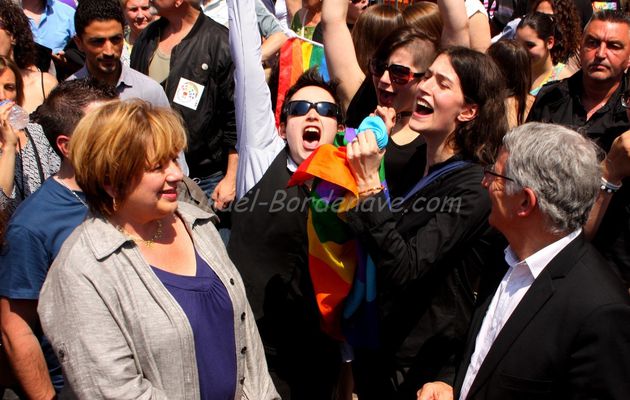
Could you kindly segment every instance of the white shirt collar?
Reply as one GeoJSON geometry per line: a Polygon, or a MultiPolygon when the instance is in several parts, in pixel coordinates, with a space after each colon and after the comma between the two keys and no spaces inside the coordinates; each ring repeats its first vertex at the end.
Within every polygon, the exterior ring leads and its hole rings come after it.
{"type": "Polygon", "coordinates": [[[539,250],[522,261],[520,262],[510,246],[505,249],[505,260],[511,269],[520,264],[523,263],[527,266],[535,280],[543,270],[554,257],[559,253],[582,232],[582,228],[578,228],[578,229],[556,241],[539,250]]]}

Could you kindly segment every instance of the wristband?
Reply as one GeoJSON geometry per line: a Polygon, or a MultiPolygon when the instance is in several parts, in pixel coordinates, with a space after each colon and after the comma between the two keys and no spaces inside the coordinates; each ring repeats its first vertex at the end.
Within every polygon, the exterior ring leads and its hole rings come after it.
{"type": "Polygon", "coordinates": [[[622,184],[616,185],[606,180],[605,178],[601,177],[601,184],[600,188],[601,190],[611,194],[615,193],[620,189],[622,185],[620,185],[622,184]]]}

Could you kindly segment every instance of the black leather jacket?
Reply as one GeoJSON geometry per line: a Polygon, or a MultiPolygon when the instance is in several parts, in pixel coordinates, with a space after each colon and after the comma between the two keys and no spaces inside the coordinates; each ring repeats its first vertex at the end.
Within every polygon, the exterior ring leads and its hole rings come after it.
{"type": "MultiPolygon", "coordinates": [[[[192,29],[182,41],[172,49],[169,76],[162,84],[172,107],[182,115],[188,133],[188,147],[186,155],[191,177],[204,177],[219,171],[226,171],[228,150],[234,148],[237,140],[235,118],[233,64],[229,49],[228,30],[201,13],[192,29]],[[173,101],[181,77],[205,86],[196,110],[177,104],[173,101]]],[[[150,62],[157,48],[161,33],[169,23],[164,17],[147,27],[141,34],[134,45],[131,57],[131,67],[143,73],[148,74],[150,62]]]]}

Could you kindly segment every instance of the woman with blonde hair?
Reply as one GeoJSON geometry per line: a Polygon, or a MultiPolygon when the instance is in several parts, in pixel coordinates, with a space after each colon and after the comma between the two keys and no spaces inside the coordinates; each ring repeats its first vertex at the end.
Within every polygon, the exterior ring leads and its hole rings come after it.
{"type": "Polygon", "coordinates": [[[38,310],[44,331],[62,364],[67,390],[79,398],[251,399],[274,399],[278,397],[268,373],[261,342],[240,276],[230,260],[214,225],[214,216],[189,204],[177,202],[177,185],[183,178],[176,156],[186,146],[186,136],[180,119],[172,110],[155,108],[144,101],[108,103],[87,114],[74,131],[70,144],[70,158],[76,173],[76,180],[85,194],[90,214],[66,241],[50,270],[41,293],[38,310]]]}

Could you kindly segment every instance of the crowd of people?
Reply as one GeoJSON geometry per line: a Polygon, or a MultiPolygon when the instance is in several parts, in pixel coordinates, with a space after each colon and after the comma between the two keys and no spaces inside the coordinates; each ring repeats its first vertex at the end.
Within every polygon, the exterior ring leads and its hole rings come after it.
{"type": "Polygon", "coordinates": [[[8,391],[22,399],[282,399],[307,400],[630,399],[630,18],[624,3],[575,0],[450,0],[395,2],[349,0],[0,0],[0,397],[8,391]],[[295,40],[305,48],[322,45],[325,62],[297,73],[281,61],[295,40]],[[293,76],[289,89],[280,93],[279,79],[293,76]]]}

